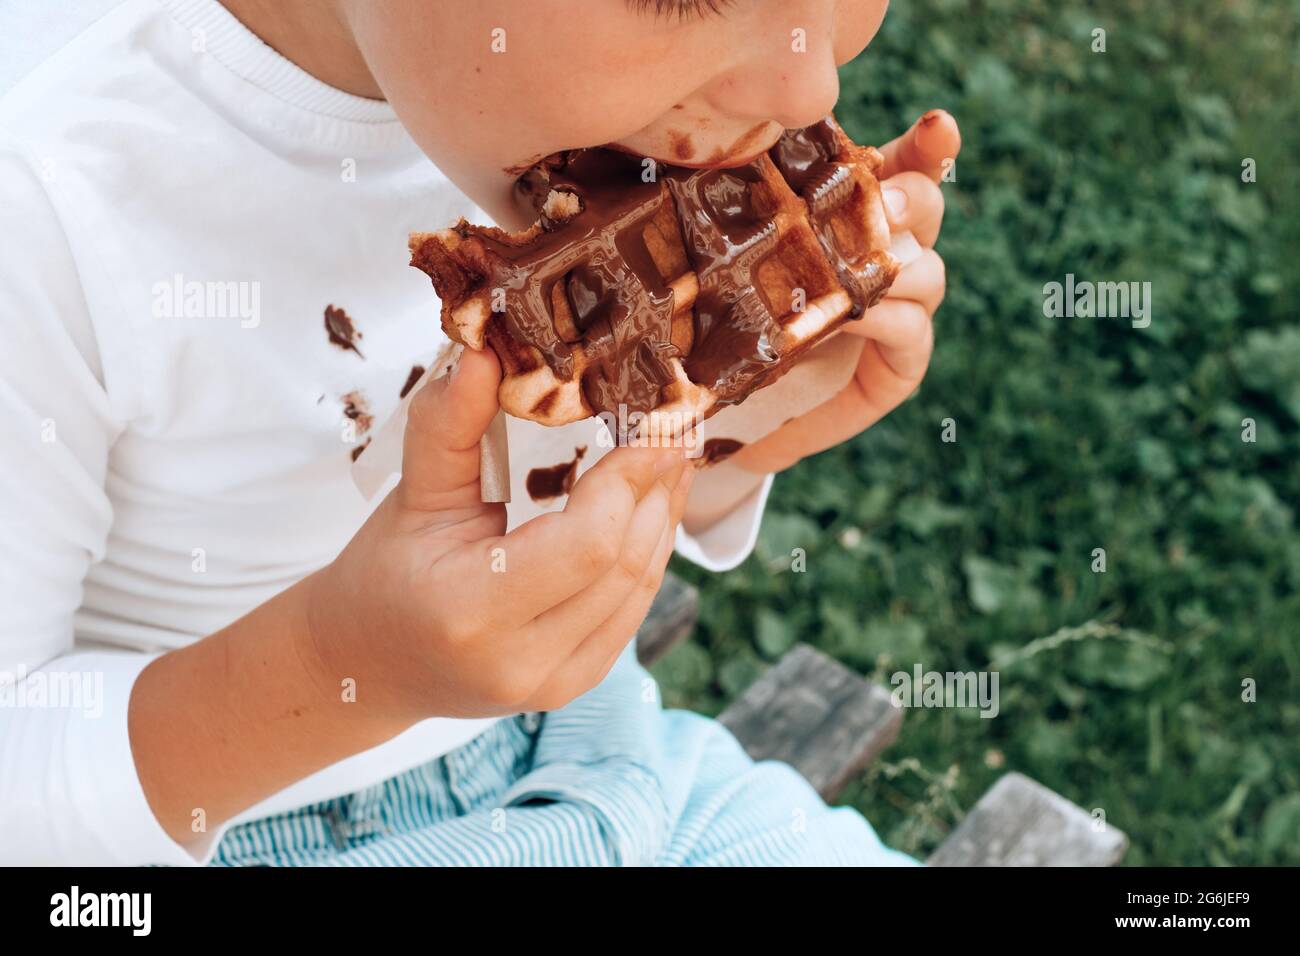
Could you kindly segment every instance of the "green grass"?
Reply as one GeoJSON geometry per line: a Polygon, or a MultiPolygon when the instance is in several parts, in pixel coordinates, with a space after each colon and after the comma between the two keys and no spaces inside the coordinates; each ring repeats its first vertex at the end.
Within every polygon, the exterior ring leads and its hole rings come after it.
{"type": "Polygon", "coordinates": [[[840,118],[863,141],[889,139],[928,107],[943,106],[959,118],[965,139],[940,244],[950,276],[933,365],[919,394],[858,440],[802,463],[778,480],[756,555],[735,573],[713,577],[678,563],[677,571],[702,586],[702,622],[694,638],[656,667],[669,703],[715,714],[796,641],[810,642],[879,682],[919,661],[929,670],[998,669],[1002,714],[989,721],[956,709],[909,710],[899,742],[846,795],[896,847],[924,855],[1001,773],[1018,769],[1106,817],[1131,835],[1130,864],[1300,864],[1300,324],[1300,186],[1294,160],[1300,153],[1300,5],[1294,0],[1245,0],[1175,5],[1133,0],[1063,5],[1052,0],[912,0],[894,5],[873,47],[844,70],[840,118]],[[1044,318],[1042,286],[1071,272],[1081,279],[1151,281],[1154,307],[1150,328],[1134,330],[1125,319],[1044,318]],[[807,550],[807,572],[790,571],[791,549],[807,550]],[[1107,53],[1091,52],[1093,27],[1106,29],[1107,53]],[[942,419],[956,420],[957,442],[940,441],[942,419]],[[1256,160],[1257,183],[1242,183],[1242,159],[1256,160]],[[1093,549],[1106,549],[1107,572],[1091,571],[1093,549]],[[1257,442],[1242,442],[1242,419],[1256,421],[1257,442]],[[1242,701],[1244,679],[1257,682],[1257,701],[1242,701]]]}

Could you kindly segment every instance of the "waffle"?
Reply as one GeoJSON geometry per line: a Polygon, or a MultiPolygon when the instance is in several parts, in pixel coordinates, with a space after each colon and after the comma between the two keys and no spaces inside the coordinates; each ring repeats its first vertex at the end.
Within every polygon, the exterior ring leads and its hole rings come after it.
{"type": "Polygon", "coordinates": [[[526,172],[516,184],[517,198],[536,219],[531,228],[514,233],[461,221],[448,230],[410,235],[411,264],[429,275],[442,302],[442,325],[449,336],[473,349],[493,348],[502,363],[501,405],[509,414],[549,425],[562,425],[598,414],[624,422],[650,422],[650,432],[675,435],[778,378],[801,355],[879,301],[900,268],[889,252],[890,235],[877,179],[883,160],[877,149],[856,146],[831,117],[811,127],[787,132],[769,152],[741,168],[690,169],[661,164],[609,148],[575,150],[551,157],[526,172]]]}

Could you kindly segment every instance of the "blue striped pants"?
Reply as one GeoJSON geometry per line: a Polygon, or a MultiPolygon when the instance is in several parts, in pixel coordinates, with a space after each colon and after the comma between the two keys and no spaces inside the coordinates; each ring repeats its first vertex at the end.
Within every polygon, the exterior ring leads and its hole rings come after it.
{"type": "Polygon", "coordinates": [[[660,708],[656,685],[629,650],[600,686],[558,711],[503,720],[463,747],[405,773],[350,795],[236,826],[223,835],[213,865],[333,866],[764,865],[910,865],[913,859],[883,846],[866,820],[853,809],[827,807],[803,778],[785,764],[751,761],[725,727],[703,716],[660,708]]]}

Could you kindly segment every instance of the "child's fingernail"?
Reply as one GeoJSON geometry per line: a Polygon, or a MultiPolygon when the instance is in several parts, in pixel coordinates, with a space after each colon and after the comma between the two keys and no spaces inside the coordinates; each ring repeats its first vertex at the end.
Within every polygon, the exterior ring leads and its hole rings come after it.
{"type": "Polygon", "coordinates": [[[896,221],[900,219],[907,209],[908,201],[906,193],[900,189],[889,187],[883,191],[884,202],[891,217],[896,221]]]}

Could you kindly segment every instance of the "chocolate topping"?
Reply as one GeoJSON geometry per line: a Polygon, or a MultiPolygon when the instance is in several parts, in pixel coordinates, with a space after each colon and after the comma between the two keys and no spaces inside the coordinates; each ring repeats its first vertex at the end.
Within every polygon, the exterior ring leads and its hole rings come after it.
{"type": "Polygon", "coordinates": [[[786,131],[770,151],[770,156],[793,190],[801,194],[805,193],[809,185],[825,175],[826,169],[837,153],[838,147],[834,131],[828,122],[824,121],[803,129],[786,131]]]}
{"type": "Polygon", "coordinates": [[[578,464],[586,452],[586,446],[577,446],[575,450],[575,456],[573,460],[552,466],[530,469],[526,479],[526,489],[533,500],[539,503],[546,503],[570,492],[574,484],[578,464]]]}
{"type": "Polygon", "coordinates": [[[331,304],[324,309],[324,323],[330,342],[343,350],[355,352],[359,357],[364,358],[356,344],[356,340],[363,337],[360,332],[356,330],[352,318],[341,308],[337,308],[331,304]]]}
{"type": "Polygon", "coordinates": [[[560,166],[542,165],[520,181],[520,192],[540,215],[552,189],[577,195],[582,213],[560,222],[542,216],[543,235],[523,246],[483,236],[488,247],[500,257],[501,265],[488,284],[504,291],[505,323],[512,336],[537,348],[555,375],[568,380],[573,374],[572,347],[557,335],[551,302],[558,283],[593,362],[584,376],[583,387],[589,403],[598,411],[617,412],[619,401],[646,411],[655,406],[659,390],[673,377],[663,358],[671,333],[672,297],[645,244],[643,230],[665,199],[661,182],[643,182],[640,163],[635,157],[607,150],[584,150],[569,154],[560,166]]]}
{"type": "Polygon", "coordinates": [[[563,293],[592,362],[584,376],[583,393],[595,411],[617,413],[620,402],[630,411],[647,412],[658,405],[662,388],[674,379],[669,360],[683,356],[672,340],[673,294],[646,244],[644,231],[666,201],[674,204],[687,255],[698,276],[700,290],[695,305],[695,344],[686,360],[687,376],[717,392],[722,402],[740,401],[757,383],[755,379],[778,359],[769,337],[780,329],[755,288],[753,270],[777,248],[776,230],[767,210],[755,209],[753,185],[762,179],[753,167],[696,170],[658,164],[652,182],[645,182],[645,165],[635,157],[606,149],[577,150],[540,166],[519,182],[519,194],[541,218],[544,234],[525,246],[484,237],[505,264],[488,282],[505,291],[505,324],[514,337],[538,348],[553,373],[568,380],[573,374],[571,347],[557,333],[551,307],[554,285],[563,282],[563,293]],[[581,213],[564,222],[547,221],[542,204],[555,191],[572,193],[580,199],[581,213]]]}
{"type": "Polygon", "coordinates": [[[812,224],[823,250],[836,270],[838,278],[853,300],[852,317],[856,318],[876,303],[885,290],[883,262],[871,256],[860,262],[853,262],[845,256],[834,232],[833,215],[849,198],[856,186],[848,166],[833,161],[839,148],[835,131],[828,120],[806,128],[786,131],[770,152],[771,158],[792,188],[804,198],[808,206],[812,224]]]}
{"type": "Polygon", "coordinates": [[[341,397],[344,415],[356,423],[357,433],[362,434],[368,432],[373,422],[373,417],[370,411],[368,403],[361,391],[352,391],[341,397]]]}
{"type": "Polygon", "coordinates": [[[737,452],[744,447],[745,443],[734,439],[726,438],[712,438],[705,441],[702,450],[702,464],[707,466],[719,463],[737,452]]]}
{"type": "Polygon", "coordinates": [[[678,207],[687,254],[695,266],[700,288],[695,304],[695,341],[684,367],[689,378],[712,389],[723,403],[739,401],[752,390],[758,377],[779,359],[771,339],[781,330],[755,287],[754,273],[758,265],[775,251],[778,239],[775,224],[764,211],[756,208],[753,185],[761,180],[753,166],[734,169],[690,171],[669,170],[666,179],[678,207]]]}
{"type": "Polygon", "coordinates": [[[765,262],[778,253],[777,201],[763,179],[772,162],[807,205],[817,239],[860,313],[882,292],[879,261],[853,262],[839,252],[834,215],[858,187],[849,166],[834,160],[849,143],[830,119],[803,130],[787,131],[767,155],[737,168],[694,169],[653,162],[609,148],[580,149],[553,155],[526,172],[516,183],[516,197],[539,226],[520,236],[461,224],[455,228],[462,239],[478,238],[490,254],[477,266],[501,313],[490,320],[516,340],[536,348],[557,379],[573,380],[575,348],[587,354],[580,387],[587,403],[596,413],[647,412],[658,407],[680,359],[690,381],[711,391],[720,405],[736,403],[782,371],[778,340],[786,303],[769,303],[756,276],[765,262]],[[674,293],[664,272],[679,245],[698,281],[689,343],[673,335],[674,293]],[[647,236],[672,248],[649,248],[647,236]]]}
{"type": "Polygon", "coordinates": [[[411,390],[423,375],[425,371],[424,367],[417,364],[412,367],[405,382],[400,391],[399,396],[399,400],[404,399],[411,390]]]}

